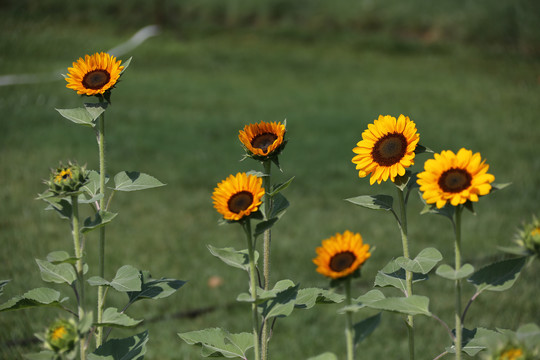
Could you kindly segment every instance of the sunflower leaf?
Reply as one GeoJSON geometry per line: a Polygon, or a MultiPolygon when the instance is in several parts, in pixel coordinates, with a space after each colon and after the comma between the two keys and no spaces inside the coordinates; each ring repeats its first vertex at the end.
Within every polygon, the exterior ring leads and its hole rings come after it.
{"type": "Polygon", "coordinates": [[[356,197],[345,199],[345,200],[357,205],[371,209],[380,210],[384,210],[389,211],[393,210],[393,197],[388,195],[364,195],[356,197]]]}
{"type": "Polygon", "coordinates": [[[92,354],[88,354],[87,359],[90,360],[142,360],[146,352],[146,344],[148,340],[148,330],[141,333],[127,338],[119,339],[113,339],[109,340],[96,349],[92,354]]]}
{"type": "Polygon", "coordinates": [[[299,285],[295,285],[291,280],[280,280],[274,287],[272,291],[276,293],[276,296],[270,299],[261,305],[259,305],[263,317],[267,320],[274,317],[285,317],[291,314],[294,309],[296,297],[297,297],[299,285]]]}
{"type": "Polygon", "coordinates": [[[465,264],[461,266],[459,272],[449,265],[445,264],[438,266],[436,274],[444,278],[451,280],[456,280],[465,278],[471,275],[474,271],[474,267],[470,264],[465,264]]]}
{"type": "Polygon", "coordinates": [[[37,263],[41,273],[41,277],[43,281],[47,282],[58,283],[66,283],[70,285],[77,279],[77,275],[74,268],[71,264],[66,263],[62,263],[57,265],[51,263],[47,261],[36,259],[36,263],[37,263]]]}
{"type": "Polygon", "coordinates": [[[277,217],[278,218],[282,216],[287,208],[288,208],[290,204],[288,200],[281,194],[280,193],[276,193],[273,197],[273,199],[271,209],[269,216],[270,219],[273,218],[277,217]]]}
{"type": "Polygon", "coordinates": [[[354,344],[358,344],[370,335],[380,324],[382,312],[375,315],[365,319],[353,325],[354,331],[354,344]]]}
{"type": "Polygon", "coordinates": [[[308,309],[312,308],[316,304],[324,304],[339,303],[344,302],[345,296],[334,292],[329,290],[317,288],[307,288],[299,290],[295,302],[295,307],[302,309],[308,309]]]}
{"type": "Polygon", "coordinates": [[[102,320],[100,323],[95,323],[96,326],[104,326],[111,327],[126,328],[133,327],[141,323],[143,320],[137,320],[133,319],[127,315],[119,312],[117,308],[111,307],[106,309],[103,313],[102,320]]]}
{"type": "MultiPolygon", "coordinates": [[[[247,250],[242,250],[238,251],[233,248],[217,248],[210,245],[206,245],[211,253],[211,254],[219,258],[228,265],[247,271],[249,271],[249,258],[247,250]]],[[[255,258],[254,260],[256,265],[258,258],[258,253],[259,252],[255,251],[255,258]]]]}
{"type": "Polygon", "coordinates": [[[147,174],[133,171],[133,172],[126,171],[122,171],[114,176],[114,180],[115,186],[114,190],[119,191],[135,191],[164,186],[164,184],[155,178],[147,174]]]}
{"type": "Polygon", "coordinates": [[[132,57],[130,57],[130,58],[121,64],[122,67],[123,65],[123,68],[120,73],[120,75],[124,73],[122,72],[125,72],[129,66],[132,60],[132,57]]]}
{"type": "Polygon", "coordinates": [[[475,272],[468,280],[470,282],[477,287],[477,292],[481,292],[486,290],[491,291],[504,291],[512,287],[515,282],[518,278],[522,269],[526,262],[527,257],[519,257],[500,261],[486,266],[475,272]]]}
{"type": "Polygon", "coordinates": [[[108,211],[101,210],[96,213],[94,218],[89,217],[85,219],[83,225],[80,230],[83,234],[99,228],[105,225],[113,220],[117,215],[117,213],[108,212],[108,211]]]}
{"type": "Polygon", "coordinates": [[[84,108],[78,107],[80,108],[66,109],[56,109],[60,114],[60,115],[69,120],[77,124],[80,124],[84,126],[94,127],[95,125],[94,120],[89,112],[84,108]]]}
{"type": "Polygon", "coordinates": [[[275,196],[278,193],[284,190],[291,184],[295,177],[294,176],[291,178],[283,183],[273,185],[272,190],[268,195],[271,197],[275,196]]]}
{"type": "MultiPolygon", "coordinates": [[[[395,261],[397,260],[392,260],[382,269],[377,273],[375,280],[374,286],[383,287],[391,286],[396,288],[400,290],[405,294],[407,293],[406,286],[406,273],[404,269],[395,261]]],[[[426,280],[428,276],[420,273],[413,273],[413,283],[420,281],[426,280]]]]}
{"type": "Polygon", "coordinates": [[[421,251],[414,259],[408,259],[404,257],[400,257],[395,260],[398,265],[407,271],[412,271],[410,272],[425,274],[429,273],[438,262],[443,258],[441,253],[437,249],[433,248],[426,248],[421,251]]]}
{"type": "Polygon", "coordinates": [[[425,200],[422,196],[422,192],[419,192],[420,198],[423,203],[424,203],[424,207],[420,213],[421,214],[435,214],[447,217],[448,218],[453,222],[454,221],[453,219],[455,211],[455,207],[449,204],[447,204],[443,207],[439,209],[433,204],[427,204],[425,200]]]}
{"type": "Polygon", "coordinates": [[[279,219],[278,217],[274,217],[267,220],[257,223],[254,233],[255,238],[256,237],[262,234],[267,230],[271,228],[279,219]]]}
{"type": "Polygon", "coordinates": [[[335,354],[328,352],[326,352],[317,356],[308,358],[308,360],[338,360],[337,356],[335,354]]]}
{"type": "Polygon", "coordinates": [[[57,291],[49,288],[44,288],[42,287],[33,289],[20,296],[16,296],[4,303],[0,305],[0,312],[4,311],[15,310],[33,307],[46,306],[50,306],[61,307],[61,303],[67,300],[67,298],[60,299],[61,294],[57,291]]]}
{"type": "Polygon", "coordinates": [[[244,333],[232,334],[224,330],[217,328],[208,329],[177,334],[183,340],[190,345],[197,345],[201,346],[201,352],[204,357],[217,357],[236,358],[247,359],[246,351],[254,346],[253,338],[253,334],[249,333],[244,333]]]}
{"type": "Polygon", "coordinates": [[[128,295],[130,304],[143,299],[161,299],[170,296],[186,283],[186,281],[166,278],[157,279],[153,279],[148,271],[140,271],[141,285],[141,289],[138,291],[128,291],[127,294],[128,295]]]}
{"type": "Polygon", "coordinates": [[[100,103],[84,103],[84,106],[86,110],[89,114],[92,119],[93,123],[102,113],[104,113],[108,105],[108,103],[98,102],[100,103]]]}

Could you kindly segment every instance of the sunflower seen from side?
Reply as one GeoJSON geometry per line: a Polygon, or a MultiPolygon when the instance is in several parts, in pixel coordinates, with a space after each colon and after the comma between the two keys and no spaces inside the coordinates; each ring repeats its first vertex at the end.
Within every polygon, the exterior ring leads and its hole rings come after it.
{"type": "Polygon", "coordinates": [[[285,146],[286,142],[284,138],[286,131],[286,126],[280,122],[265,122],[261,121],[260,123],[246,125],[243,130],[240,130],[238,135],[239,139],[250,156],[258,159],[262,159],[277,155],[282,151],[285,146]]]}
{"type": "Polygon", "coordinates": [[[473,154],[473,151],[462,148],[456,154],[449,150],[443,151],[439,154],[435,154],[433,159],[427,160],[424,165],[424,171],[419,174],[417,182],[420,186],[420,190],[423,198],[427,204],[435,204],[439,209],[449,203],[453,206],[457,206],[468,201],[477,202],[480,196],[489,194],[492,188],[491,184],[495,179],[493,175],[488,173],[489,165],[482,160],[480,153],[473,154]]]}
{"type": "Polygon", "coordinates": [[[353,273],[362,266],[362,265],[371,255],[368,244],[364,244],[360,233],[353,233],[347,230],[343,233],[337,233],[333,236],[322,241],[322,246],[316,248],[317,257],[313,259],[313,263],[317,265],[316,271],[325,276],[335,279],[343,278],[353,273]]]}
{"type": "Polygon", "coordinates": [[[231,175],[227,178],[218,184],[213,193],[212,198],[215,209],[221,214],[225,220],[236,221],[241,220],[257,211],[262,202],[262,198],[265,192],[262,186],[262,178],[244,173],[238,173],[235,175],[231,175]]]}
{"type": "Polygon", "coordinates": [[[102,52],[91,55],[85,55],[85,58],[80,58],[71,65],[73,66],[68,68],[68,73],[65,79],[68,83],[66,87],[76,91],[79,95],[98,96],[102,95],[107,91],[113,88],[118,81],[124,66],[121,66],[121,61],[116,59],[115,57],[107,53],[102,52]]]}
{"type": "Polygon", "coordinates": [[[415,151],[419,141],[419,136],[414,122],[410,120],[408,116],[400,115],[397,119],[389,115],[384,116],[380,115],[362,134],[362,139],[352,151],[357,155],[353,157],[352,162],[356,165],[356,169],[359,173],[359,177],[365,177],[371,174],[370,181],[371,186],[376,182],[379,184],[389,178],[393,182],[398,175],[403,176],[407,168],[414,165],[415,151]]]}

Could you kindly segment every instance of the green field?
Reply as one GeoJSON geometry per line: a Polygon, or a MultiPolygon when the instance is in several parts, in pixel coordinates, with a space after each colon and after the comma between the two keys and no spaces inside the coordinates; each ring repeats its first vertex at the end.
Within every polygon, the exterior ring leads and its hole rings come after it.
{"type": "MultiPolygon", "coordinates": [[[[476,215],[464,214],[464,260],[478,267],[505,256],[496,247],[509,245],[517,228],[539,211],[540,160],[538,156],[540,99],[540,58],[515,47],[476,45],[454,39],[431,42],[421,37],[394,37],[391,33],[340,31],[318,37],[309,26],[300,30],[245,27],[189,31],[172,26],[121,58],[134,60],[113,93],[112,106],[107,112],[107,150],[109,174],[129,169],[149,173],[167,184],[165,188],[116,195],[111,209],[121,214],[108,228],[107,271],[110,277],[123,263],[151,271],[155,277],[165,276],[189,281],[178,293],[164,300],[137,304],[129,314],[146,320],[143,327],[150,330],[147,359],[199,359],[199,351],[181,341],[176,333],[220,326],[232,332],[250,331],[249,309],[234,301],[238,293],[247,291],[247,274],[228,267],[209,253],[206,245],[244,247],[240,226],[220,226],[210,196],[216,184],[231,173],[262,168],[253,161],[238,162],[244,154],[236,135],[247,123],[287,120],[289,144],[280,158],[283,172],[274,171],[277,181],[296,176],[292,185],[284,192],[292,206],[273,230],[272,280],[289,278],[304,287],[329,285],[311,262],[322,239],[347,229],[362,233],[364,240],[377,248],[355,285],[353,295],[359,296],[372,288],[374,276],[390,259],[401,255],[400,234],[390,214],[359,208],[342,200],[362,194],[394,193],[391,183],[370,187],[367,179],[359,179],[351,161],[352,150],[365,127],[381,114],[408,115],[417,125],[422,144],[436,151],[465,147],[483,155],[498,183],[512,182],[512,186],[480,200],[476,215]],[[209,277],[222,276],[223,286],[208,288],[209,277]]],[[[74,126],[53,109],[77,107],[82,101],[59,76],[57,81],[0,87],[0,279],[13,279],[4,289],[1,302],[42,284],[34,258],[44,259],[51,250],[71,250],[69,226],[34,198],[46,188],[42,181],[59,161],[75,160],[97,170],[97,147],[92,129],[74,126]]],[[[18,19],[4,22],[0,44],[0,75],[66,72],[72,61],[85,54],[107,50],[126,40],[136,31],[94,22],[82,24],[18,19]]],[[[304,359],[329,350],[344,357],[343,316],[335,314],[339,307],[327,305],[305,311],[297,310],[290,317],[278,320],[269,349],[273,359],[304,359]]],[[[525,270],[511,292],[484,294],[475,302],[465,325],[514,329],[527,322],[540,323],[540,281],[538,260],[525,270]]],[[[38,347],[32,337],[59,314],[49,308],[0,313],[0,359],[16,359],[38,347]]],[[[439,217],[418,214],[423,207],[415,195],[409,206],[411,254],[433,245],[443,252],[446,263],[453,263],[453,236],[450,222],[439,217]]],[[[358,348],[359,359],[406,359],[407,335],[401,317],[385,313],[380,328],[358,348]]],[[[432,319],[416,317],[418,359],[432,359],[450,344],[443,328],[432,319]]],[[[432,274],[430,281],[416,285],[415,293],[431,295],[430,310],[452,323],[453,284],[432,274]]],[[[91,233],[86,241],[89,264],[97,262],[97,234],[91,233]]],[[[419,155],[415,169],[419,170],[429,155],[419,155]]],[[[465,285],[465,295],[471,295],[473,288],[465,285]]],[[[356,313],[355,321],[371,314],[356,313]]],[[[110,299],[119,306],[124,299],[110,299]]]]}

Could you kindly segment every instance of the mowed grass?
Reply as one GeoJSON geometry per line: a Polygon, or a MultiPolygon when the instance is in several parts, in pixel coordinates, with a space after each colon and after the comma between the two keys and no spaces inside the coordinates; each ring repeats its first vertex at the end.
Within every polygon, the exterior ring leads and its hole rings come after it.
{"type": "MultiPolygon", "coordinates": [[[[370,187],[367,179],[359,179],[351,161],[353,148],[366,126],[381,114],[408,115],[416,122],[422,144],[436,151],[465,147],[482,154],[499,183],[513,182],[511,187],[482,199],[476,206],[477,216],[465,213],[463,244],[465,261],[479,267],[503,256],[496,246],[507,246],[520,223],[538,212],[540,175],[538,114],[540,110],[539,60],[510,54],[449,45],[431,46],[413,40],[377,39],[351,36],[304,41],[290,37],[238,31],[204,36],[184,36],[165,32],[122,58],[133,56],[133,62],[114,91],[112,107],[106,112],[108,171],[111,175],[126,169],[150,173],[168,186],[143,192],[116,194],[111,209],[121,214],[107,229],[107,273],[110,278],[123,263],[150,270],[155,277],[173,277],[189,283],[168,299],[133,305],[131,316],[145,319],[144,327],[150,330],[147,359],[199,359],[199,350],[182,342],[176,333],[220,326],[232,332],[249,331],[249,309],[234,301],[238,293],[247,291],[247,274],[226,266],[208,252],[207,246],[244,248],[244,238],[239,226],[220,227],[210,199],[214,186],[230,174],[262,167],[249,159],[241,163],[242,149],[237,138],[238,130],[250,122],[287,120],[289,143],[281,158],[283,172],[272,170],[277,182],[296,176],[292,185],[284,192],[292,206],[273,230],[272,280],[289,278],[304,287],[329,285],[311,262],[320,240],[347,229],[362,233],[364,240],[377,248],[354,287],[355,297],[371,289],[376,272],[401,252],[399,232],[390,214],[356,207],[342,199],[364,194],[395,194],[391,183],[370,187]],[[224,283],[218,288],[208,287],[208,278],[219,275],[224,283]]],[[[97,170],[97,149],[93,131],[67,122],[54,109],[80,106],[82,101],[60,81],[0,88],[0,244],[0,279],[13,279],[3,293],[1,301],[43,284],[33,258],[44,258],[51,250],[71,250],[70,227],[33,198],[45,188],[41,181],[59,161],[75,160],[97,170]]],[[[87,53],[107,50],[131,35],[101,27],[61,27],[17,24],[0,41],[1,74],[66,70],[73,60],[87,53]]],[[[329,350],[344,357],[343,317],[335,313],[340,306],[320,306],[277,321],[270,348],[273,359],[303,359],[329,350]]],[[[472,307],[465,326],[515,329],[525,322],[539,322],[540,279],[538,261],[525,270],[511,292],[483,294],[472,307]]],[[[55,309],[37,309],[0,314],[0,358],[13,359],[37,347],[25,342],[59,314],[55,309]]],[[[443,251],[445,263],[453,263],[452,228],[447,219],[419,214],[422,206],[414,193],[409,208],[411,254],[431,245],[443,251]]],[[[406,358],[407,335],[401,316],[384,314],[381,326],[357,351],[364,358],[406,358]]],[[[450,343],[444,329],[433,319],[416,317],[418,359],[433,359],[450,343]]],[[[415,292],[431,296],[430,310],[452,323],[453,285],[433,274],[428,282],[417,284],[415,292]]],[[[97,235],[90,233],[85,242],[91,276],[97,274],[97,235]]],[[[125,298],[112,296],[109,306],[121,307],[125,298]]],[[[429,155],[420,155],[414,168],[419,170],[429,155]]],[[[358,321],[372,314],[368,312],[355,314],[358,321]]],[[[115,337],[133,333],[114,330],[115,337]]],[[[472,287],[465,285],[465,295],[472,295],[472,287]]],[[[68,297],[73,294],[58,286],[68,297]]]]}

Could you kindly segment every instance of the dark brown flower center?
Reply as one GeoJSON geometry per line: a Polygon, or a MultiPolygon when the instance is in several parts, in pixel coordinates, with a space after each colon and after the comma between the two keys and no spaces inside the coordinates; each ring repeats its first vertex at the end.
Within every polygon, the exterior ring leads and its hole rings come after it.
{"type": "Polygon", "coordinates": [[[110,74],[106,70],[98,69],[99,70],[94,70],[88,73],[83,77],[82,84],[85,88],[95,90],[100,89],[108,83],[110,79],[110,74]]]}
{"type": "Polygon", "coordinates": [[[343,251],[345,252],[338,253],[333,256],[330,260],[330,262],[329,266],[331,270],[336,272],[340,272],[348,268],[353,264],[356,259],[356,258],[355,254],[349,251],[343,251]]]}
{"type": "Polygon", "coordinates": [[[228,207],[230,211],[237,214],[249,208],[253,202],[253,196],[251,192],[247,191],[242,191],[233,195],[228,201],[228,207]]]}
{"type": "Polygon", "coordinates": [[[443,172],[438,181],[439,187],[445,192],[454,193],[458,193],[468,188],[471,184],[472,177],[466,170],[453,168],[443,172]]]}
{"type": "Polygon", "coordinates": [[[261,149],[264,153],[266,153],[268,149],[275,141],[278,137],[276,134],[272,133],[264,133],[254,137],[251,141],[251,145],[255,148],[261,149]]]}
{"type": "Polygon", "coordinates": [[[404,135],[400,133],[391,133],[393,134],[388,134],[378,140],[375,144],[372,151],[371,156],[375,162],[382,166],[389,166],[393,165],[397,163],[402,159],[406,152],[407,146],[407,141],[404,135]]]}

